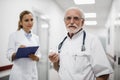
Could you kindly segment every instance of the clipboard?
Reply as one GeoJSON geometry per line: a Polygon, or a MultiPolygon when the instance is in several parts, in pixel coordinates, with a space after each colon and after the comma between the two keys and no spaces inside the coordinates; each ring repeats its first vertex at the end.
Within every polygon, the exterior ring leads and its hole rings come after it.
{"type": "Polygon", "coordinates": [[[35,54],[37,50],[39,47],[40,46],[33,46],[31,47],[19,48],[18,49],[16,55],[16,59],[21,58],[28,58],[28,55],[33,54],[35,54]]]}

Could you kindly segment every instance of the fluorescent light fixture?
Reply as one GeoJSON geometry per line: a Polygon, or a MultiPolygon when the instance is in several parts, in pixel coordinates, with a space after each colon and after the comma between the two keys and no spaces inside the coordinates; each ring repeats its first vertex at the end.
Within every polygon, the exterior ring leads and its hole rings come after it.
{"type": "Polygon", "coordinates": [[[120,13],[119,12],[118,17],[120,17],[120,13]]]}
{"type": "Polygon", "coordinates": [[[114,25],[120,25],[120,20],[118,20],[114,22],[114,25]]]}
{"type": "Polygon", "coordinates": [[[43,15],[39,16],[43,19],[47,19],[47,16],[43,15]]]}
{"type": "Polygon", "coordinates": [[[85,13],[85,18],[96,18],[96,13],[85,13]]]}
{"type": "Polygon", "coordinates": [[[81,4],[94,4],[95,2],[95,0],[74,0],[74,3],[78,5],[81,4]]]}
{"type": "Polygon", "coordinates": [[[41,28],[48,28],[49,27],[48,24],[43,24],[42,23],[41,28]]]}
{"type": "Polygon", "coordinates": [[[85,25],[96,25],[97,23],[97,21],[85,21],[85,25]]]}

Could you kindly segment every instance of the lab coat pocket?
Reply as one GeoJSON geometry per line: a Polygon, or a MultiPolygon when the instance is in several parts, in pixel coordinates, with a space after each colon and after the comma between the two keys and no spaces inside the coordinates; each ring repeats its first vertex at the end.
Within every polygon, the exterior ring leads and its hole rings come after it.
{"type": "Polygon", "coordinates": [[[85,68],[86,70],[87,68],[90,64],[90,56],[88,52],[84,51],[82,52],[76,53],[74,57],[75,57],[75,73],[80,73],[84,72],[85,68]]]}

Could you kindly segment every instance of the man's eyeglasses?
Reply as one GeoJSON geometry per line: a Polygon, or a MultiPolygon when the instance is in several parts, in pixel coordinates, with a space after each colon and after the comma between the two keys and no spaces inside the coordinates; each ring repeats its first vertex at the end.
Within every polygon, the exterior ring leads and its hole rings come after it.
{"type": "Polygon", "coordinates": [[[69,16],[64,18],[66,21],[69,21],[73,18],[73,20],[78,21],[82,19],[84,19],[79,17],[74,17],[69,16]]]}

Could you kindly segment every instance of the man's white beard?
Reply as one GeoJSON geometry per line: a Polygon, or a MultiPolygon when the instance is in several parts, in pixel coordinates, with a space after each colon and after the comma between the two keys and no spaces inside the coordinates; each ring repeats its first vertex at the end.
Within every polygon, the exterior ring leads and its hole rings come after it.
{"type": "Polygon", "coordinates": [[[68,28],[67,27],[67,31],[70,33],[76,33],[82,28],[77,28],[73,30],[72,30],[68,28]]]}

